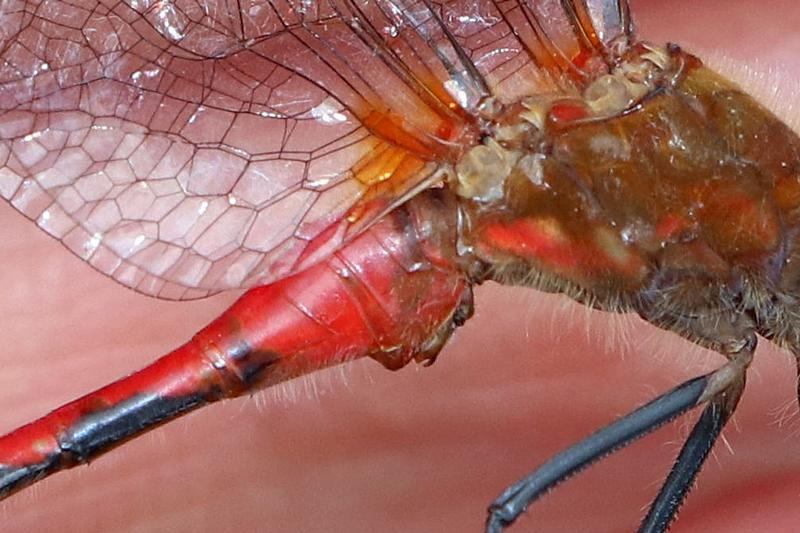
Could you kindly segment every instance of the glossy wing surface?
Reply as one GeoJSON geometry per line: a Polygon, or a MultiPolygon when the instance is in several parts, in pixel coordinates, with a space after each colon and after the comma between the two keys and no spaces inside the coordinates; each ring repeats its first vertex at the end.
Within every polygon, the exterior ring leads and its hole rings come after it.
{"type": "Polygon", "coordinates": [[[0,12],[0,196],[96,268],[135,290],[162,297],[184,299],[273,281],[320,260],[387,210],[441,179],[437,171],[478,140],[478,105],[491,94],[504,99],[579,84],[591,60],[604,60],[615,39],[628,33],[626,9],[612,1],[533,1],[529,2],[372,0],[287,1],[159,0],[2,0],[0,12]]]}

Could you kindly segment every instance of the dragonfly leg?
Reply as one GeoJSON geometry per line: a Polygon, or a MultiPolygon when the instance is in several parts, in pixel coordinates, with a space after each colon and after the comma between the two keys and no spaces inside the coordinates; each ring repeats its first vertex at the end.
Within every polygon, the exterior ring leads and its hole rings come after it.
{"type": "MultiPolygon", "coordinates": [[[[558,484],[584,468],[651,432],[696,406],[710,402],[692,436],[700,446],[688,442],[681,455],[687,456],[682,462],[680,457],[676,466],[680,468],[697,463],[688,478],[674,471],[669,477],[677,477],[674,487],[666,485],[659,496],[667,498],[675,494],[685,495],[708,452],[698,461],[694,448],[702,448],[703,442],[708,442],[709,449],[735,407],[744,385],[744,373],[752,357],[752,349],[749,344],[747,348],[715,372],[689,380],[632,412],[558,454],[527,476],[508,488],[489,506],[486,533],[499,533],[514,522],[532,503],[558,484]]],[[[676,504],[669,515],[670,519],[678,509],[676,504]]]]}
{"type": "Polygon", "coordinates": [[[746,369],[750,362],[755,348],[756,338],[752,335],[750,342],[727,366],[732,372],[726,376],[726,382],[718,392],[708,391],[712,396],[682,448],[668,476],[639,528],[639,533],[660,533],[666,531],[675,517],[695,479],[723,428],[734,412],[744,389],[746,380],[746,369]]]}

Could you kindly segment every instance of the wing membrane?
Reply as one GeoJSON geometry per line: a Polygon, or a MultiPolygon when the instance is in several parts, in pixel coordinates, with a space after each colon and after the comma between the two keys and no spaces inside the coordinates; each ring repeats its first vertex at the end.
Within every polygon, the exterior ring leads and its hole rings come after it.
{"type": "Polygon", "coordinates": [[[182,0],[7,1],[0,3],[0,195],[94,267],[138,291],[166,298],[185,299],[273,281],[320,260],[381,215],[418,191],[436,183],[439,165],[450,163],[479,137],[477,111],[481,101],[492,95],[508,101],[522,94],[570,88],[592,74],[577,57],[606,58],[610,43],[628,34],[627,11],[615,2],[593,0],[520,2],[399,0],[262,1],[182,0]]]}

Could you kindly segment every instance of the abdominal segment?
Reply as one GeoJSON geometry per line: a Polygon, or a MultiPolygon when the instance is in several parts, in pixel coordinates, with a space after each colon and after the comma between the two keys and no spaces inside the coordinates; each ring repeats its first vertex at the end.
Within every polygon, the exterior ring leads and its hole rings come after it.
{"type": "MultiPolygon", "coordinates": [[[[191,411],[218,400],[235,397],[336,364],[369,355],[391,369],[400,368],[412,360],[431,361],[454,329],[471,314],[471,285],[461,269],[451,261],[452,255],[428,255],[427,248],[436,245],[430,239],[439,239],[449,226],[440,220],[434,235],[414,223],[414,204],[394,212],[325,261],[294,276],[247,292],[226,312],[181,347],[142,370],[64,406],[39,419],[0,438],[0,499],[57,471],[84,463],[136,436],[191,411]]],[[[441,216],[454,216],[452,208],[432,200],[441,216]]],[[[429,200],[423,197],[413,202],[422,205],[429,200]]]]}

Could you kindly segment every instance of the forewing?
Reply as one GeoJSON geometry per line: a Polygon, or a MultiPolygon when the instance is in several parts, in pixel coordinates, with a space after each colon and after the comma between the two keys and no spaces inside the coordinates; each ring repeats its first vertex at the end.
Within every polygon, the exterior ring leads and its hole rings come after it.
{"type": "Polygon", "coordinates": [[[545,90],[560,90],[585,76],[586,58],[602,58],[613,40],[625,33],[624,10],[610,2],[440,2],[395,0],[339,1],[108,0],[34,1],[0,0],[0,195],[95,268],[144,293],[180,300],[273,281],[322,259],[389,209],[441,179],[438,170],[479,139],[478,106],[491,94],[508,99],[545,90]]]}

